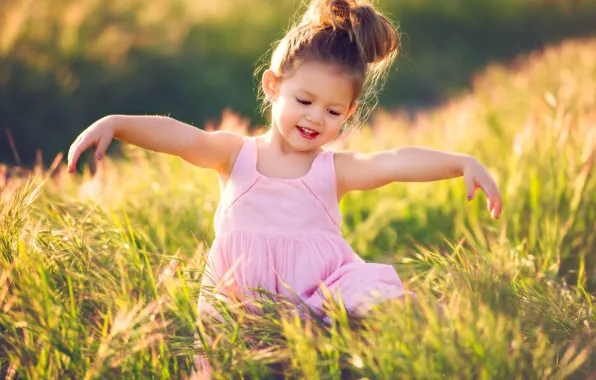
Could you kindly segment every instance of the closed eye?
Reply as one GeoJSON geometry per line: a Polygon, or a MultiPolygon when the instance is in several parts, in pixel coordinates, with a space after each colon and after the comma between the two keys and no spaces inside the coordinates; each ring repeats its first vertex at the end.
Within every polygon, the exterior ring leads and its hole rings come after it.
{"type": "MultiPolygon", "coordinates": [[[[313,103],[311,101],[303,100],[299,98],[296,97],[297,102],[303,105],[309,105],[313,103]]],[[[331,115],[336,116],[341,116],[341,113],[337,111],[332,110],[328,110],[331,115]]]]}
{"type": "Polygon", "coordinates": [[[295,99],[301,104],[306,105],[310,105],[311,103],[310,101],[302,100],[298,98],[295,99]]]}

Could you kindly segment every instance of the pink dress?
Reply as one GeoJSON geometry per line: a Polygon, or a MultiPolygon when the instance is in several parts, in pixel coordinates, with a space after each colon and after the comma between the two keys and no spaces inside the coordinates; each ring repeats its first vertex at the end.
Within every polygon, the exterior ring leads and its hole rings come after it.
{"type": "MultiPolygon", "coordinates": [[[[308,306],[325,319],[323,304],[326,299],[324,289],[337,299],[339,294],[349,315],[361,315],[377,302],[402,296],[406,293],[398,276],[392,266],[365,262],[355,253],[343,238],[340,230],[341,216],[337,200],[334,152],[325,150],[316,157],[309,172],[301,178],[293,179],[268,178],[257,171],[257,146],[254,138],[247,136],[235,162],[228,184],[222,190],[221,200],[215,216],[216,236],[208,257],[202,292],[213,290],[227,299],[246,302],[261,297],[255,288],[265,289],[294,303],[308,306]]],[[[199,312],[218,314],[202,295],[199,300],[199,312]]]]}

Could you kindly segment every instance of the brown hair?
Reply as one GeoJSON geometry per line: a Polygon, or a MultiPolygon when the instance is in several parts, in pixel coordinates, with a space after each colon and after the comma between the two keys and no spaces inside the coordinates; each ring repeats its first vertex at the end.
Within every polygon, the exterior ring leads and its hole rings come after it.
{"type": "Polygon", "coordinates": [[[290,75],[303,61],[314,60],[338,65],[355,79],[356,96],[354,100],[358,103],[358,110],[352,117],[350,124],[354,124],[366,118],[376,104],[376,96],[384,84],[388,71],[397,55],[400,43],[399,34],[387,17],[376,11],[369,1],[349,0],[313,0],[298,23],[290,29],[283,39],[277,44],[272,55],[270,68],[282,79],[290,75]]]}

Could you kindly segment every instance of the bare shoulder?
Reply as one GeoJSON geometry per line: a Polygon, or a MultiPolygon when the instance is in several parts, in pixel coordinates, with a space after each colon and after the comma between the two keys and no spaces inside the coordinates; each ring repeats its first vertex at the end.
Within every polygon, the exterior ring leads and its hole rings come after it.
{"type": "Polygon", "coordinates": [[[231,131],[221,130],[216,130],[218,131],[207,132],[211,144],[218,148],[222,149],[231,153],[239,151],[242,146],[245,138],[241,135],[231,131]]]}
{"type": "Polygon", "coordinates": [[[215,148],[225,153],[225,159],[222,167],[218,171],[222,174],[229,174],[244,143],[244,137],[231,131],[220,130],[222,131],[211,132],[215,148]]]}
{"type": "Polygon", "coordinates": [[[361,152],[353,150],[347,151],[339,151],[335,153],[335,162],[338,193],[338,197],[350,191],[368,190],[380,187],[390,182],[393,169],[391,165],[392,155],[392,151],[379,151],[368,153],[361,152]]]}
{"type": "Polygon", "coordinates": [[[243,144],[244,140],[243,136],[233,132],[221,130],[210,132],[197,130],[198,136],[197,144],[189,151],[184,159],[198,166],[215,170],[219,173],[225,175],[230,171],[243,144]]]}
{"type": "Polygon", "coordinates": [[[336,170],[336,172],[345,171],[350,165],[354,160],[356,156],[361,154],[360,152],[352,150],[335,150],[334,153],[334,159],[336,170]]]}
{"type": "Polygon", "coordinates": [[[354,150],[338,150],[334,152],[334,159],[337,187],[337,195],[339,200],[346,192],[350,191],[350,175],[354,168],[354,165],[358,162],[358,157],[363,154],[354,150]]]}
{"type": "Polygon", "coordinates": [[[354,150],[339,150],[334,152],[334,158],[335,162],[336,172],[338,176],[346,176],[352,172],[355,166],[370,159],[372,155],[370,154],[354,150]]]}

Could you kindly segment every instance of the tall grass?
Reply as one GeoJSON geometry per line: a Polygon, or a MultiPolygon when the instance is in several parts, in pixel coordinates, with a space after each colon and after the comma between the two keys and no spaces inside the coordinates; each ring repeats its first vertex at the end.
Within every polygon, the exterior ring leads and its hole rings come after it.
{"type": "MultiPolygon", "coordinates": [[[[483,195],[468,203],[461,180],[424,184],[394,184],[375,191],[350,194],[341,203],[346,238],[366,260],[391,263],[421,296],[419,304],[385,304],[372,311],[369,317],[354,322],[336,308],[331,328],[314,319],[303,322],[288,315],[280,304],[262,300],[264,315],[248,315],[240,308],[221,307],[224,323],[199,323],[196,303],[205,255],[213,236],[212,217],[219,197],[214,174],[194,169],[180,160],[126,147],[126,160],[104,160],[93,176],[88,168],[81,176],[68,176],[62,165],[12,178],[0,188],[0,360],[3,374],[13,378],[184,378],[190,373],[197,337],[214,337],[206,352],[219,378],[311,378],[315,379],[410,378],[584,379],[594,375],[593,331],[596,327],[594,292],[596,233],[596,179],[593,173],[596,143],[596,40],[569,42],[518,62],[513,68],[491,67],[477,81],[473,92],[435,111],[411,117],[401,113],[381,113],[353,139],[338,141],[336,145],[368,151],[413,144],[471,153],[483,161],[496,176],[504,197],[505,209],[499,222],[490,221],[483,195]],[[437,315],[437,298],[444,305],[442,318],[437,315]]],[[[246,123],[231,115],[225,128],[246,129],[246,123]]]]}

